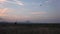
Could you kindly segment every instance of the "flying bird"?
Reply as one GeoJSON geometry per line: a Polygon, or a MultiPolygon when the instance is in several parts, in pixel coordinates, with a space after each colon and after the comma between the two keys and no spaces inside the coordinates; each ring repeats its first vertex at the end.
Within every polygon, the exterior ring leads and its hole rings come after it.
{"type": "Polygon", "coordinates": [[[42,4],[39,5],[42,6],[42,4]]]}
{"type": "Polygon", "coordinates": [[[41,4],[40,2],[40,6],[43,6],[42,2],[41,4]]]}

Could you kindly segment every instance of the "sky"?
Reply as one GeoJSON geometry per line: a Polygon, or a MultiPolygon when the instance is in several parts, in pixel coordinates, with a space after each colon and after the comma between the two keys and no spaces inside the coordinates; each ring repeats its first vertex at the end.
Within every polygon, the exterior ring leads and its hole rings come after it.
{"type": "Polygon", "coordinates": [[[14,22],[18,21],[16,22],[22,22],[29,21],[35,23],[60,23],[60,0],[0,0],[0,21],[14,22]]]}

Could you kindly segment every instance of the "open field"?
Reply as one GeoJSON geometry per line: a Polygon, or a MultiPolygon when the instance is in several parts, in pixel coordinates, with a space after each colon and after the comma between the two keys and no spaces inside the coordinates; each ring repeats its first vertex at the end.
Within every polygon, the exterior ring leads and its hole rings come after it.
{"type": "Polygon", "coordinates": [[[1,24],[0,25],[0,34],[60,34],[60,24],[43,24],[45,23],[41,24],[6,24],[8,23],[4,24],[3,23],[1,24]]]}

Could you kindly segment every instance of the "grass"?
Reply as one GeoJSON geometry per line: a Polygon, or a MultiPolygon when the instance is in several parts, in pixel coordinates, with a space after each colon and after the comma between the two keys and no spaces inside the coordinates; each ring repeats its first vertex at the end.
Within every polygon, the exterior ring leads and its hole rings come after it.
{"type": "Polygon", "coordinates": [[[9,24],[11,23],[6,24],[8,23],[4,24],[2,24],[4,23],[0,24],[0,34],[60,34],[60,24],[11,24],[13,23],[9,24]]]}

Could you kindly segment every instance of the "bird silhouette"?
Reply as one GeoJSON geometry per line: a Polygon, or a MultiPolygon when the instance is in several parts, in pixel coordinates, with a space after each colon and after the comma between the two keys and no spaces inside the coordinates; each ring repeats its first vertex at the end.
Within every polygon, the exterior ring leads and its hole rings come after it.
{"type": "Polygon", "coordinates": [[[39,5],[42,6],[42,4],[39,5]]]}

